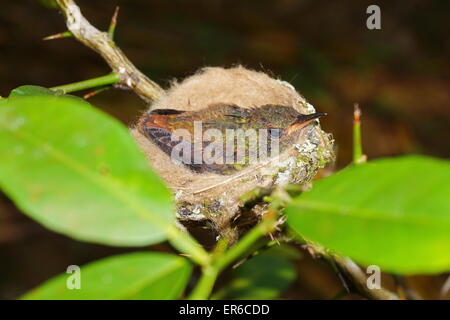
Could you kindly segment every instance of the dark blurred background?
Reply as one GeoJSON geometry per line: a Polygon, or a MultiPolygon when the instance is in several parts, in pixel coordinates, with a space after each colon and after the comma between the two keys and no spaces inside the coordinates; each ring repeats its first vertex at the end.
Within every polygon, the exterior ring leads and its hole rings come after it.
{"type": "MultiPolygon", "coordinates": [[[[335,136],[337,148],[337,167],[343,167],[351,160],[352,104],[358,101],[363,111],[362,130],[364,151],[369,158],[416,153],[446,158],[450,157],[450,82],[449,1],[393,1],[257,0],[252,1],[192,0],[152,1],[146,0],[78,0],[85,16],[97,27],[106,30],[116,5],[121,7],[115,40],[136,66],[164,87],[168,87],[171,80],[184,78],[204,66],[232,66],[237,64],[268,73],[291,83],[319,111],[328,112],[329,116],[321,121],[323,128],[335,136]],[[366,26],[366,7],[374,3],[381,7],[382,30],[368,30],[366,26]]],[[[16,86],[31,84],[49,87],[83,80],[109,73],[109,68],[97,54],[73,39],[42,41],[45,36],[65,31],[65,20],[50,0],[2,1],[0,15],[0,96],[6,96],[16,86]]],[[[0,195],[0,299],[14,298],[52,276],[62,272],[71,264],[80,265],[98,258],[130,250],[79,243],[46,230],[21,214],[5,196],[0,195]]],[[[286,298],[331,298],[341,290],[339,279],[325,263],[310,260],[305,254],[299,265],[299,278],[286,294],[286,298]]],[[[130,91],[110,90],[92,98],[89,102],[130,125],[146,107],[141,100],[130,91]]],[[[436,298],[443,276],[432,277],[416,276],[409,279],[424,298],[436,298]]],[[[157,246],[161,250],[168,250],[163,246],[157,246]]]]}

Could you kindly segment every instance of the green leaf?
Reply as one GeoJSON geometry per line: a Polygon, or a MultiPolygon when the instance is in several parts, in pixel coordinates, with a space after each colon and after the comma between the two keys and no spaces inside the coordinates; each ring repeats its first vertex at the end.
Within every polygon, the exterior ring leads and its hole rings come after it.
{"type": "Polygon", "coordinates": [[[57,93],[49,89],[43,87],[31,85],[26,85],[18,87],[12,90],[9,96],[10,98],[13,97],[34,96],[54,96],[58,95],[57,93]]]}
{"type": "Polygon", "coordinates": [[[66,285],[76,283],[75,277],[79,276],[75,273],[64,273],[48,281],[25,295],[22,299],[34,300],[38,299],[45,300],[49,299],[68,300],[121,299],[175,299],[180,297],[188,281],[192,267],[186,259],[173,255],[158,253],[129,253],[96,261],[80,268],[79,278],[80,289],[71,289],[66,285]]]}
{"type": "Polygon", "coordinates": [[[50,96],[61,96],[73,99],[81,102],[85,102],[85,100],[79,97],[74,95],[64,94],[60,91],[53,90],[43,87],[31,85],[24,85],[12,90],[8,98],[27,97],[50,96]]]}
{"type": "Polygon", "coordinates": [[[62,96],[74,98],[80,100],[84,100],[76,96],[64,94],[58,91],[52,90],[44,87],[32,85],[25,85],[17,87],[10,92],[9,98],[23,97],[40,96],[62,96]]]}
{"type": "Polygon", "coordinates": [[[450,162],[421,156],[408,156],[396,158],[378,160],[356,166],[349,167],[327,178],[318,181],[311,190],[299,196],[286,210],[290,227],[299,235],[323,245],[366,265],[373,264],[380,266],[385,271],[410,274],[415,273],[435,273],[450,270],[450,162]]]}
{"type": "Polygon", "coordinates": [[[274,248],[253,257],[249,260],[245,262],[234,270],[231,275],[231,280],[213,297],[216,299],[228,298],[235,299],[241,299],[264,300],[274,299],[278,297],[292,284],[296,277],[296,272],[294,264],[288,259],[292,256],[292,252],[288,246],[286,250],[278,248],[274,248]]]}
{"type": "Polygon", "coordinates": [[[173,227],[174,216],[170,192],[150,169],[147,160],[138,148],[125,126],[81,100],[55,96],[11,97],[0,102],[0,187],[26,214],[52,230],[65,234],[76,239],[118,246],[141,246],[155,243],[165,240],[167,231],[173,227]]]}

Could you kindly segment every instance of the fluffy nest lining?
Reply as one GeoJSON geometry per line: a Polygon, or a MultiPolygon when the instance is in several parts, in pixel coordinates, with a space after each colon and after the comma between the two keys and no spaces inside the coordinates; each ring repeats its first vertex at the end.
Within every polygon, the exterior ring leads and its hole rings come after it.
{"type": "MultiPolygon", "coordinates": [[[[333,158],[333,141],[330,135],[321,130],[319,125],[311,125],[303,130],[297,142],[275,159],[271,159],[266,163],[251,166],[233,175],[226,176],[215,174],[196,174],[184,167],[173,163],[170,158],[136,129],[132,128],[132,133],[154,169],[174,192],[177,205],[177,218],[183,222],[207,220],[220,235],[229,231],[233,220],[240,215],[244,204],[241,197],[257,188],[268,190],[291,183],[301,184],[310,181],[317,171],[333,158]]],[[[304,114],[313,113],[314,109],[289,83],[269,77],[266,73],[253,71],[240,66],[231,68],[207,67],[179,83],[175,82],[160,99],[151,105],[149,109],[173,109],[191,111],[196,111],[217,103],[235,104],[243,108],[253,108],[269,104],[291,106],[304,114]]]]}

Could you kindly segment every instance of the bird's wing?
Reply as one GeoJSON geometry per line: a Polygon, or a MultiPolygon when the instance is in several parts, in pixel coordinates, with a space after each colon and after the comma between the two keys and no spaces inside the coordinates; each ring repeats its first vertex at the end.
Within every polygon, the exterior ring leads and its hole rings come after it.
{"type": "Polygon", "coordinates": [[[180,137],[174,136],[164,116],[169,115],[179,114],[183,112],[176,113],[176,110],[166,109],[159,109],[144,116],[139,125],[138,128],[146,137],[160,148],[164,152],[176,163],[185,165],[191,170],[198,173],[210,172],[217,173],[221,172],[220,166],[214,163],[209,164],[196,160],[195,153],[199,159],[203,159],[205,147],[206,147],[212,142],[202,142],[201,144],[197,145],[180,137]]]}

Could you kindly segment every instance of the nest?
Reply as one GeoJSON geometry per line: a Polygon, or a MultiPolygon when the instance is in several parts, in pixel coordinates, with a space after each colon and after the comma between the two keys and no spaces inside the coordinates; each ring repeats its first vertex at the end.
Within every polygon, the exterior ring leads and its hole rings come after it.
{"type": "MultiPolygon", "coordinates": [[[[333,141],[330,135],[321,130],[320,125],[312,125],[303,129],[297,141],[286,151],[264,163],[256,164],[229,176],[210,173],[204,174],[197,174],[171,161],[170,157],[164,153],[137,130],[133,127],[132,132],[139,145],[145,153],[151,165],[173,191],[177,206],[177,219],[187,225],[195,222],[205,223],[221,235],[241,231],[259,219],[262,205],[255,202],[250,210],[243,196],[257,189],[268,192],[279,186],[290,184],[303,184],[309,182],[321,167],[333,159],[333,141]],[[245,220],[236,218],[245,216],[245,220]]],[[[314,108],[288,83],[270,77],[264,73],[253,71],[240,66],[232,68],[205,68],[180,83],[174,83],[170,89],[166,91],[162,97],[151,105],[149,109],[172,109],[194,111],[206,108],[210,105],[222,103],[232,104],[245,108],[253,108],[267,104],[291,106],[303,114],[315,112],[314,108]]]]}

